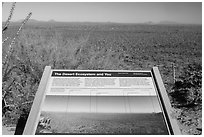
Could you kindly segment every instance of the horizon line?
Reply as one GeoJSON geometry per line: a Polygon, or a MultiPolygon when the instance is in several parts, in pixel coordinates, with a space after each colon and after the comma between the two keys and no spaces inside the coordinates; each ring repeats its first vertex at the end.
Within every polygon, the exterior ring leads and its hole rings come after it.
{"type": "MultiPolygon", "coordinates": [[[[183,23],[172,21],[163,21],[155,22],[151,21],[139,22],[118,22],[112,21],[114,22],[110,21],[60,21],[52,19],[45,21],[46,20],[30,19],[29,18],[28,23],[32,23],[36,21],[36,22],[43,23],[108,23],[112,24],[110,23],[115,24],[140,24],[155,25],[153,24],[157,25],[161,24],[162,25],[202,25],[202,23],[183,23]]],[[[10,21],[12,23],[19,23],[23,21],[25,19],[18,19],[20,20],[10,21]]],[[[2,21],[2,23],[4,23],[7,21],[2,21]]]]}

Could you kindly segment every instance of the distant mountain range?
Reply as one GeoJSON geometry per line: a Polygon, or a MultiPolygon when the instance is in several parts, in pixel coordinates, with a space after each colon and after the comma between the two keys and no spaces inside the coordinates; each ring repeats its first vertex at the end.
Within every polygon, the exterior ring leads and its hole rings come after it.
{"type": "MultiPolygon", "coordinates": [[[[31,25],[38,25],[42,24],[43,25],[47,24],[54,25],[61,25],[69,23],[74,24],[72,23],[81,24],[101,24],[99,23],[106,24],[138,24],[153,25],[179,25],[184,24],[186,23],[181,23],[170,21],[166,21],[154,22],[150,21],[141,23],[125,23],[109,22],[64,22],[56,21],[52,19],[48,21],[41,21],[33,19],[29,19],[28,24],[31,25]]],[[[21,23],[24,20],[17,20],[19,21],[12,22],[10,23],[14,25],[17,24],[21,23]]],[[[3,24],[5,23],[4,21],[3,24]]]]}
{"type": "MultiPolygon", "coordinates": [[[[56,21],[52,19],[48,21],[41,21],[33,19],[29,19],[28,22],[31,23],[41,23],[45,22],[43,23],[52,22],[56,22],[56,21]]],[[[19,20],[14,22],[19,22],[19,23],[23,21],[23,19],[19,20]]]]}
{"type": "Polygon", "coordinates": [[[167,25],[174,24],[181,24],[181,23],[170,21],[161,21],[157,24],[169,24],[167,25]]]}

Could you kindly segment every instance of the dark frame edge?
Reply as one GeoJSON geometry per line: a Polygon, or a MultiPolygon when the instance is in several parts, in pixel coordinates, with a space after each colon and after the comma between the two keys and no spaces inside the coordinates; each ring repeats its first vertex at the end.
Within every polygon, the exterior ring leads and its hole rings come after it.
{"type": "Polygon", "coordinates": [[[46,66],[43,73],[38,89],[35,96],[35,99],[34,99],[32,107],[27,120],[23,133],[23,135],[34,135],[35,133],[34,128],[35,130],[36,120],[38,116],[38,112],[39,114],[41,103],[42,105],[43,98],[45,94],[44,94],[46,89],[48,80],[51,73],[51,68],[50,66],[46,66]]]}
{"type": "Polygon", "coordinates": [[[158,67],[153,67],[152,70],[153,75],[159,94],[163,107],[163,108],[165,112],[164,112],[167,118],[167,123],[170,124],[169,126],[171,134],[178,135],[182,135],[176,119],[173,116],[173,112],[172,108],[168,95],[164,86],[164,84],[161,77],[158,67]]]}

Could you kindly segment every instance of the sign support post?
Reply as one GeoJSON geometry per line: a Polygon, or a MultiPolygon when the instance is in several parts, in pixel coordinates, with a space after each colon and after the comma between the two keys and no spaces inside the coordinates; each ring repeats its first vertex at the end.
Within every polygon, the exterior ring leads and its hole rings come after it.
{"type": "Polygon", "coordinates": [[[40,112],[40,108],[42,104],[44,96],[45,96],[45,92],[47,85],[48,80],[51,72],[51,68],[50,66],[46,66],[44,70],[44,72],[42,76],[42,78],[40,82],[40,84],[38,88],[38,91],[36,92],[35,99],[34,99],[32,107],[28,117],[27,122],[25,126],[23,134],[26,135],[34,135],[35,133],[36,123],[38,123],[37,119],[40,112]]]}
{"type": "Polygon", "coordinates": [[[163,105],[165,115],[169,118],[167,118],[167,122],[168,122],[170,126],[170,130],[171,134],[177,135],[181,135],[181,132],[179,128],[176,120],[173,116],[172,113],[173,113],[172,108],[170,101],[168,97],[168,95],[164,86],[164,84],[161,77],[158,67],[153,67],[152,70],[155,81],[159,94],[161,100],[163,105]]]}

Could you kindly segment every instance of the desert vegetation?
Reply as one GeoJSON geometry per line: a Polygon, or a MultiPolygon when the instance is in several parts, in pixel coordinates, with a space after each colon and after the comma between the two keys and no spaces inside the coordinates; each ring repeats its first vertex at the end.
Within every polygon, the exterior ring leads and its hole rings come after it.
{"type": "Polygon", "coordinates": [[[2,44],[2,101],[5,106],[2,106],[3,116],[3,124],[11,125],[16,123],[21,113],[29,113],[30,108],[36,92],[45,66],[49,65],[54,69],[100,69],[127,70],[150,69],[154,66],[158,66],[160,71],[166,88],[173,105],[179,114],[178,119],[183,126],[183,131],[187,134],[200,134],[202,130],[200,126],[201,116],[201,79],[202,41],[202,25],[167,25],[127,24],[105,23],[62,23],[58,22],[46,23],[26,23],[30,14],[22,23],[10,23],[9,27],[4,21],[3,27],[2,44]]]}

